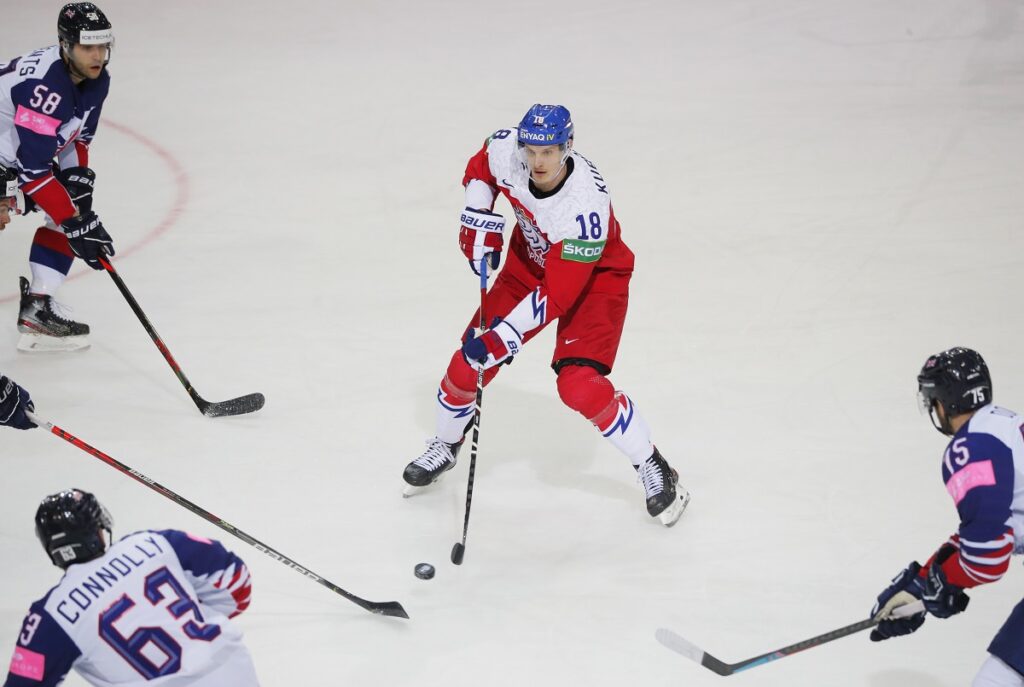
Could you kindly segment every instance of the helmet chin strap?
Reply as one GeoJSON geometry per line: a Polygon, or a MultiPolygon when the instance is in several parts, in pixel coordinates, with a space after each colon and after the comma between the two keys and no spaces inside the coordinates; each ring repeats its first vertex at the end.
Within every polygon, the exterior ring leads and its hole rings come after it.
{"type": "Polygon", "coordinates": [[[937,401],[933,400],[929,412],[929,416],[935,429],[946,436],[953,436],[954,432],[950,423],[950,418],[948,413],[944,414],[943,419],[939,419],[936,407],[937,401]]]}

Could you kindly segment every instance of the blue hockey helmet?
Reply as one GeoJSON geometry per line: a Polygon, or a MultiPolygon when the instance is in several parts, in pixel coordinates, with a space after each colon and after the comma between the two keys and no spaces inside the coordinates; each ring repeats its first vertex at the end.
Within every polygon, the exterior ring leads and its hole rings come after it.
{"type": "Polygon", "coordinates": [[[36,535],[54,564],[63,569],[73,564],[90,561],[104,554],[108,543],[103,539],[102,532],[106,531],[109,540],[113,525],[113,519],[92,493],[77,489],[70,489],[46,497],[40,504],[35,515],[36,535]]]}
{"type": "Polygon", "coordinates": [[[928,357],[918,376],[919,398],[922,409],[930,415],[934,425],[941,433],[953,435],[950,419],[954,416],[971,412],[992,402],[992,381],[987,365],[979,353],[968,348],[956,347],[928,357]],[[939,421],[934,412],[935,404],[942,404],[945,417],[944,421],[939,421]]]}
{"type": "Polygon", "coordinates": [[[569,110],[562,105],[551,105],[535,104],[528,111],[522,119],[518,128],[518,142],[520,147],[524,145],[558,145],[565,146],[573,137],[574,128],[569,110]]]}

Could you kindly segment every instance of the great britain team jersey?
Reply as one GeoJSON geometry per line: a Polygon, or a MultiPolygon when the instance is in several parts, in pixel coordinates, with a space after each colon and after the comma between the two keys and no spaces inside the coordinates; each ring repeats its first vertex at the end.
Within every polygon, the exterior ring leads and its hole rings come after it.
{"type": "Polygon", "coordinates": [[[32,604],[19,633],[5,687],[52,687],[60,684],[71,668],[98,687],[208,685],[202,678],[243,648],[241,630],[227,619],[247,609],[251,587],[248,570],[242,560],[215,541],[174,530],[136,532],[123,538],[98,559],[70,566],[59,583],[40,600],[32,604]]]}
{"type": "Polygon", "coordinates": [[[103,105],[109,90],[110,77],[105,67],[97,79],[87,79],[76,87],[61,57],[60,46],[54,45],[15,58],[5,63],[0,62],[0,165],[18,171],[20,189],[58,224],[75,214],[75,208],[69,196],[52,174],[55,159],[62,169],[75,166],[88,166],[88,147],[96,132],[103,105]]]}
{"type": "Polygon", "coordinates": [[[966,588],[996,581],[1006,573],[1012,553],[1024,553],[1024,417],[996,405],[988,405],[981,408],[962,426],[949,443],[943,455],[942,472],[943,480],[959,514],[961,524],[948,542],[957,549],[955,553],[940,564],[949,583],[966,588]]]}

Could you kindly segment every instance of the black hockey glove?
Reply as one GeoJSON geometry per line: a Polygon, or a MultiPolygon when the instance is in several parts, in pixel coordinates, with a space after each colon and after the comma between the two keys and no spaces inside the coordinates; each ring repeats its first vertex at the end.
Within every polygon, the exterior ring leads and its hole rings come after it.
{"type": "Polygon", "coordinates": [[[59,182],[63,185],[77,208],[80,215],[84,216],[92,211],[93,194],[96,174],[92,169],[87,167],[73,167],[58,171],[56,176],[59,182]]]}
{"type": "MultiPolygon", "coordinates": [[[[890,585],[878,596],[875,604],[871,611],[870,618],[886,618],[897,608],[922,598],[923,584],[919,576],[920,566],[916,561],[910,564],[895,577],[890,585]]],[[[871,641],[881,641],[894,637],[913,633],[925,622],[926,612],[921,612],[908,617],[882,620],[870,634],[871,641]]]]}
{"type": "Polygon", "coordinates": [[[968,606],[970,599],[963,589],[948,582],[944,573],[939,564],[933,562],[929,568],[925,579],[923,592],[921,596],[929,613],[939,618],[946,618],[964,611],[968,606]]]}
{"type": "Polygon", "coordinates": [[[36,427],[34,423],[29,420],[26,414],[26,410],[30,412],[34,411],[34,406],[27,391],[5,376],[0,375],[0,425],[8,426],[24,430],[36,427]]]}
{"type": "Polygon", "coordinates": [[[111,238],[94,212],[90,211],[86,213],[66,220],[61,226],[70,243],[71,248],[75,255],[85,260],[90,267],[97,270],[104,269],[99,258],[115,254],[111,238]]]}

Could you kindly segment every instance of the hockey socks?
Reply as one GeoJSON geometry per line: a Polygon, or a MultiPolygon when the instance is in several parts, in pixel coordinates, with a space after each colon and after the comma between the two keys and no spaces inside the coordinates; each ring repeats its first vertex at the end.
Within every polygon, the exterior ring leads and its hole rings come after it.
{"type": "Polygon", "coordinates": [[[621,452],[626,455],[634,466],[639,466],[654,453],[649,427],[627,395],[616,391],[610,381],[596,370],[588,366],[573,365],[562,368],[558,377],[558,389],[560,397],[565,404],[583,415],[621,452]]]}
{"type": "Polygon", "coordinates": [[[74,257],[67,239],[61,230],[42,226],[37,229],[31,248],[29,259],[32,275],[31,294],[52,296],[62,284],[72,265],[74,257]]]}

